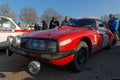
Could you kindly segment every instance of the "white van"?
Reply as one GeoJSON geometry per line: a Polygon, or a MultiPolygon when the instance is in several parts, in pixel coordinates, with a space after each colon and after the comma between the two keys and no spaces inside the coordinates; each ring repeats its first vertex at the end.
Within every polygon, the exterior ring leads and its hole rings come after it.
{"type": "Polygon", "coordinates": [[[2,16],[0,16],[0,49],[4,49],[8,46],[7,41],[7,37],[10,36],[14,36],[22,34],[27,32],[31,32],[34,30],[25,30],[21,28],[10,18],[2,16]]]}

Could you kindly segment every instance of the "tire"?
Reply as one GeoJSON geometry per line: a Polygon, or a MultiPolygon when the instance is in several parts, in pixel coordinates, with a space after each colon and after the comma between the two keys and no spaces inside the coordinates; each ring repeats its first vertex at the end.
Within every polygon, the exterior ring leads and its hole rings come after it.
{"type": "Polygon", "coordinates": [[[89,51],[88,48],[88,44],[87,46],[86,42],[82,41],[81,40],[76,50],[75,56],[71,64],[72,66],[71,67],[73,71],[78,72],[82,71],[84,68],[87,62],[88,58],[89,51]]]}

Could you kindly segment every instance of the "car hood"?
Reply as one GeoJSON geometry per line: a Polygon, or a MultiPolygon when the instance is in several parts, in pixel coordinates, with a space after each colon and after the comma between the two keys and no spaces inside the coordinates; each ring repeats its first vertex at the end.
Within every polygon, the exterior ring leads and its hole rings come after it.
{"type": "Polygon", "coordinates": [[[55,29],[44,30],[42,31],[37,31],[29,33],[22,35],[25,37],[38,38],[57,38],[65,36],[74,34],[85,33],[85,31],[91,30],[88,28],[80,27],[80,28],[69,26],[61,26],[63,27],[59,27],[55,29]]]}

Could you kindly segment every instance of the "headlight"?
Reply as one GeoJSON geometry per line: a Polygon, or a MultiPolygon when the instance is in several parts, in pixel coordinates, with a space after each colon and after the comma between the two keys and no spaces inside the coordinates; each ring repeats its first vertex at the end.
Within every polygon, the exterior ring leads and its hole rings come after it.
{"type": "Polygon", "coordinates": [[[12,36],[8,36],[7,39],[8,44],[11,45],[12,45],[12,42],[14,37],[12,36]]]}
{"type": "Polygon", "coordinates": [[[28,48],[33,49],[40,50],[44,50],[45,48],[45,41],[41,40],[32,40],[34,39],[31,40],[27,43],[28,45],[27,44],[28,48]]]}
{"type": "Polygon", "coordinates": [[[49,41],[48,45],[46,46],[48,46],[48,50],[52,52],[56,52],[57,48],[57,43],[54,41],[49,41]]]}
{"type": "Polygon", "coordinates": [[[21,41],[21,37],[19,36],[15,37],[14,36],[12,43],[14,47],[20,47],[21,41]]]}
{"type": "Polygon", "coordinates": [[[26,48],[30,49],[39,50],[47,52],[56,52],[57,50],[57,42],[53,40],[48,40],[44,39],[40,40],[42,39],[32,39],[28,41],[26,45],[26,48]]]}
{"type": "Polygon", "coordinates": [[[40,40],[39,43],[40,50],[41,49],[45,50],[44,49],[46,46],[46,44],[44,40],[40,40]]]}

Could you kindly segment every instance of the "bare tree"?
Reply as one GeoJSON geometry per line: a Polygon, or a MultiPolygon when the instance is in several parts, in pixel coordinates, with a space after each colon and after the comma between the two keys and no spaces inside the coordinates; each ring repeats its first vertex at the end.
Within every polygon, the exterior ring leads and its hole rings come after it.
{"type": "Polygon", "coordinates": [[[3,16],[9,17],[13,19],[14,20],[16,20],[16,17],[14,12],[12,11],[11,10],[9,6],[10,5],[5,4],[1,4],[3,5],[0,5],[0,15],[3,16]]]}
{"type": "Polygon", "coordinates": [[[20,12],[19,17],[22,22],[23,20],[23,22],[28,24],[31,25],[37,22],[38,21],[38,17],[37,13],[35,9],[31,7],[23,7],[20,12]]]}
{"type": "Polygon", "coordinates": [[[115,18],[116,16],[120,21],[120,14],[115,14],[115,18]]]}
{"type": "MultiPolygon", "coordinates": [[[[103,15],[102,17],[101,15],[101,20],[104,20],[102,21],[107,22],[109,19],[109,15],[103,15]]],[[[112,14],[119,19],[120,21],[120,14],[112,14]]]]}
{"type": "Polygon", "coordinates": [[[101,15],[101,20],[105,21],[103,22],[108,22],[109,18],[109,15],[103,15],[102,17],[101,15]]]}
{"type": "Polygon", "coordinates": [[[60,20],[60,23],[63,18],[56,10],[51,8],[47,8],[43,13],[41,17],[40,16],[40,20],[45,20],[47,24],[49,24],[52,18],[52,17],[56,17],[59,22],[60,20]]]}

